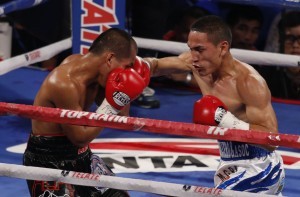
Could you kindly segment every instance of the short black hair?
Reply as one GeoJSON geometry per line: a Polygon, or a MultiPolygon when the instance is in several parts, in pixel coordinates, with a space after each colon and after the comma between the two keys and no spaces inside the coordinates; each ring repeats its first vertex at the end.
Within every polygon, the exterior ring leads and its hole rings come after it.
{"type": "Polygon", "coordinates": [[[191,27],[191,31],[196,31],[204,33],[206,33],[208,37],[209,41],[210,41],[215,45],[219,44],[222,41],[227,41],[231,47],[232,37],[231,31],[229,27],[220,17],[213,15],[207,15],[209,16],[204,16],[199,19],[194,23],[193,23],[191,27]]]}
{"type": "Polygon", "coordinates": [[[300,25],[300,11],[288,11],[290,12],[283,13],[280,20],[278,24],[279,40],[279,47],[280,45],[279,51],[283,53],[284,53],[284,43],[283,45],[286,35],[285,36],[286,30],[286,28],[290,28],[295,27],[300,25]]]}
{"type": "Polygon", "coordinates": [[[278,29],[280,34],[284,33],[286,28],[288,28],[295,27],[300,25],[300,11],[291,11],[282,14],[282,17],[278,24],[278,29]]]}
{"type": "Polygon", "coordinates": [[[89,49],[89,52],[96,54],[101,54],[106,51],[110,51],[116,54],[116,58],[120,59],[129,57],[133,49],[137,49],[137,45],[135,41],[126,31],[116,28],[110,28],[99,35],[93,42],[89,49]]]}

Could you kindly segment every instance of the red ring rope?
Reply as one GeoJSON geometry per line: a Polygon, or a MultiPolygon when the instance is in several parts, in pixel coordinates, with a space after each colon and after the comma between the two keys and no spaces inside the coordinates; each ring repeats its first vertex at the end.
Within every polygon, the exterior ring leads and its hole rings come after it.
{"type": "Polygon", "coordinates": [[[55,108],[40,107],[29,105],[9,103],[0,102],[0,114],[12,114],[42,121],[69,124],[94,126],[128,130],[140,130],[157,133],[203,138],[237,141],[249,143],[288,147],[293,148],[300,148],[300,136],[287,134],[279,134],[250,130],[248,131],[236,129],[232,129],[189,123],[178,122],[144,118],[128,117],[93,113],[84,111],[78,111],[55,108]]]}

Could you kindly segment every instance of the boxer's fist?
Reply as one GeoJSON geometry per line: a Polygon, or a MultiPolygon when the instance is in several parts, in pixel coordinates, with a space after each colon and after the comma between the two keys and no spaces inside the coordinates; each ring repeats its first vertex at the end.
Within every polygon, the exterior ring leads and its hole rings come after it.
{"type": "Polygon", "coordinates": [[[150,64],[141,58],[142,57],[136,56],[135,61],[133,67],[134,70],[144,79],[145,83],[145,87],[149,85],[151,75],[150,70],[150,64]]]}
{"type": "Polygon", "coordinates": [[[231,113],[227,110],[227,108],[223,102],[216,97],[211,95],[206,95],[201,99],[195,102],[194,106],[193,117],[193,122],[196,123],[206,125],[214,126],[218,126],[226,128],[230,128],[239,129],[249,130],[250,126],[249,124],[237,118],[231,113]]]}
{"type": "Polygon", "coordinates": [[[206,125],[215,126],[219,125],[220,122],[222,118],[227,111],[227,108],[223,102],[216,97],[209,95],[205,95],[207,96],[203,96],[203,98],[195,102],[194,106],[193,117],[193,122],[196,123],[206,125]]]}
{"type": "Polygon", "coordinates": [[[105,94],[105,98],[101,105],[97,110],[96,113],[113,114],[117,114],[121,109],[139,96],[142,92],[145,87],[145,83],[143,78],[133,69],[129,69],[117,68],[110,72],[106,83],[105,94]]]}

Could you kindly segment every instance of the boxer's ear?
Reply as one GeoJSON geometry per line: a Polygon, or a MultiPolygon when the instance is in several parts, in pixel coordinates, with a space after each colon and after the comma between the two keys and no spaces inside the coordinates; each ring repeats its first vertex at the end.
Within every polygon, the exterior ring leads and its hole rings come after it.
{"type": "Polygon", "coordinates": [[[114,57],[114,53],[108,53],[106,57],[106,62],[108,66],[108,67],[112,67],[112,62],[114,57]]]}
{"type": "Polygon", "coordinates": [[[227,41],[222,41],[222,43],[221,41],[219,45],[220,49],[220,56],[219,54],[220,57],[225,55],[229,50],[230,45],[229,44],[227,41]]]}

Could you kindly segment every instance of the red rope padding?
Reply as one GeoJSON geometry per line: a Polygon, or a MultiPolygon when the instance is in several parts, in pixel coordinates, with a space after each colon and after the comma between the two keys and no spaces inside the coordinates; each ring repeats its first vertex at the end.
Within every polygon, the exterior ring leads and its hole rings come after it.
{"type": "Polygon", "coordinates": [[[251,130],[247,131],[235,129],[230,129],[212,126],[189,123],[178,122],[161,120],[144,118],[128,117],[102,114],[92,113],[93,112],[78,111],[55,108],[40,107],[28,105],[0,102],[0,114],[4,114],[7,115],[12,114],[42,121],[68,124],[81,125],[104,127],[117,129],[130,130],[141,130],[150,132],[193,137],[215,139],[227,140],[245,142],[249,143],[288,147],[293,148],[300,148],[300,136],[296,135],[270,133],[251,130]]]}

